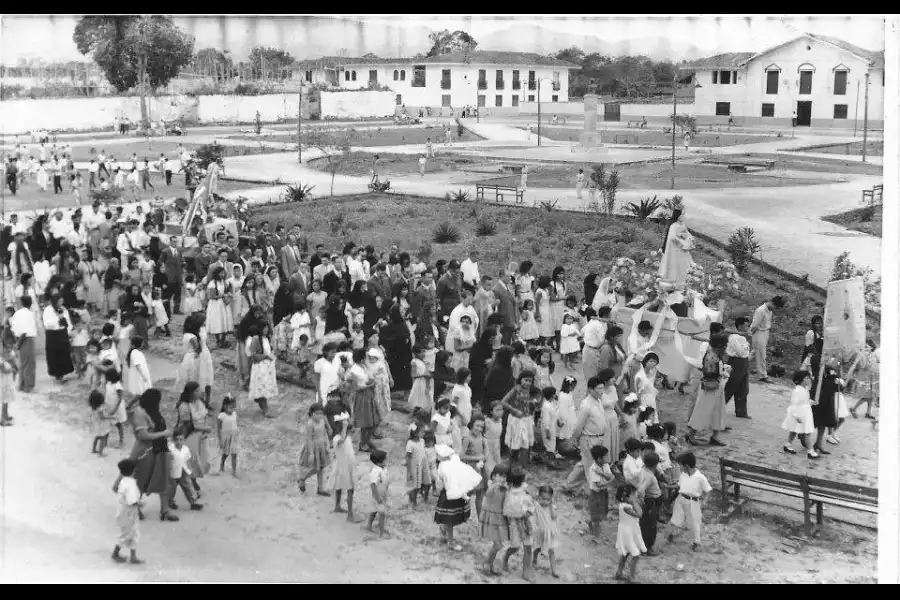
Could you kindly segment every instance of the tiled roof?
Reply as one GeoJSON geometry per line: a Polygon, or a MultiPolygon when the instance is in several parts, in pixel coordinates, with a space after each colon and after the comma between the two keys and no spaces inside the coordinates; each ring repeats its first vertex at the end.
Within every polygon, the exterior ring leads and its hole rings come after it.
{"type": "Polygon", "coordinates": [[[861,58],[867,59],[871,62],[877,61],[880,58],[883,64],[884,56],[884,51],[879,52],[868,50],[833,37],[820,35],[807,34],[810,38],[817,39],[838,47],[861,58]]]}
{"type": "Polygon", "coordinates": [[[474,50],[476,51],[459,51],[428,58],[422,60],[423,63],[454,63],[483,64],[542,66],[554,66],[572,68],[579,68],[579,66],[569,62],[534,53],[474,50]]]}
{"type": "Polygon", "coordinates": [[[327,68],[334,68],[340,65],[393,64],[410,64],[414,61],[410,58],[392,58],[370,57],[349,57],[327,56],[316,59],[308,59],[295,62],[294,66],[299,69],[316,69],[324,67],[327,68]]]}
{"type": "Polygon", "coordinates": [[[804,35],[789,41],[766,49],[758,53],[752,53],[742,52],[721,54],[697,60],[685,66],[686,69],[738,68],[755,59],[763,56],[786,45],[801,39],[807,38],[837,47],[862,59],[867,60],[876,68],[884,68],[884,51],[873,51],[865,49],[834,37],[814,34],[804,34],[804,35]]]}
{"type": "Polygon", "coordinates": [[[741,66],[748,60],[756,54],[749,52],[738,52],[736,53],[725,53],[699,59],[684,66],[683,69],[694,69],[699,70],[717,68],[737,68],[741,66]]]}

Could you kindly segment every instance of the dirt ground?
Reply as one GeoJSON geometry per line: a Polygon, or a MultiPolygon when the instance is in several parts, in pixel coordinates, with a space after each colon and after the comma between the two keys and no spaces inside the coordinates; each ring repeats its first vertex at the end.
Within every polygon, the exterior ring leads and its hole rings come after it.
{"type": "MultiPolygon", "coordinates": [[[[847,143],[808,147],[801,150],[814,153],[844,155],[861,155],[863,146],[862,141],[847,143]]],[[[866,143],[867,156],[884,156],[884,141],[870,141],[866,143]]]]}
{"type": "Polygon", "coordinates": [[[823,220],[837,224],[850,229],[878,237],[882,237],[883,229],[883,206],[877,206],[872,208],[866,207],[856,209],[835,215],[825,216],[823,220]]]}
{"type": "MultiPolygon", "coordinates": [[[[87,387],[72,380],[60,386],[49,380],[41,358],[37,393],[20,397],[12,409],[17,425],[1,430],[4,533],[1,579],[5,581],[240,581],[465,583],[520,582],[520,561],[513,559],[514,574],[499,579],[487,578],[479,571],[487,545],[478,539],[474,519],[457,530],[462,552],[447,553],[432,522],[433,503],[412,510],[405,499],[402,454],[409,417],[394,410],[390,435],[379,444],[389,453],[388,465],[392,480],[388,526],[392,537],[381,541],[330,513],[332,499],[315,497],[313,479],[305,496],[296,490],[297,459],[302,443],[302,426],[313,395],[307,390],[279,381],[279,396],[272,401],[276,419],[263,420],[242,391],[238,396],[242,444],[240,480],[227,475],[202,478],[204,512],[179,511],[180,523],[161,523],[156,517],[159,498],[150,497],[141,526],[140,554],[148,563],[139,567],[114,565],[108,556],[115,538],[115,499],[109,488],[115,478],[115,463],[131,448],[132,434],[127,432],[125,449],[110,449],[105,459],[89,453],[87,387]]],[[[662,556],[641,561],[637,578],[644,583],[874,583],[877,539],[873,530],[839,523],[833,517],[856,519],[827,511],[825,528],[817,539],[803,540],[799,534],[803,519],[792,499],[774,498],[781,506],[751,502],[744,514],[719,523],[721,502],[715,498],[705,509],[704,547],[692,553],[683,538],[671,545],[660,541],[662,556]]],[[[700,466],[716,489],[719,455],[827,478],[875,485],[877,436],[866,421],[849,421],[841,432],[845,442],[829,458],[814,464],[781,453],[779,427],[790,391],[781,385],[752,386],[750,407],[755,420],[732,422],[735,431],[726,435],[727,448],[696,448],[700,466]]],[[[561,582],[611,584],[616,564],[614,518],[605,524],[601,545],[590,542],[584,535],[585,498],[556,495],[562,541],[559,549],[561,582]]],[[[150,368],[157,386],[164,390],[164,413],[171,420],[176,396],[172,380],[180,354],[177,341],[153,341],[150,350],[150,368]]],[[[216,380],[212,403],[218,405],[225,390],[240,389],[234,373],[224,364],[233,361],[234,350],[215,350],[216,380]]],[[[683,423],[690,403],[686,397],[667,393],[660,400],[661,417],[683,423]]],[[[558,488],[567,472],[532,466],[527,480],[531,489],[546,483],[558,488]]],[[[358,508],[371,505],[365,478],[371,467],[365,455],[357,454],[358,508]]],[[[553,583],[544,557],[536,574],[539,583],[553,583]]],[[[172,329],[180,338],[180,320],[172,329]]]]}

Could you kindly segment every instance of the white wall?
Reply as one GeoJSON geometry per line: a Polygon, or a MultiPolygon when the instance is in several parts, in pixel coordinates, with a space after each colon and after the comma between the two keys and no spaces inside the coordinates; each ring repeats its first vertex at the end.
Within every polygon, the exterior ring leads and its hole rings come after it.
{"type": "Polygon", "coordinates": [[[395,109],[395,98],[393,92],[381,91],[364,91],[332,92],[321,91],[321,118],[335,117],[340,118],[377,118],[393,116],[395,109]]]}
{"type": "Polygon", "coordinates": [[[299,104],[299,94],[274,94],[255,96],[234,96],[216,95],[199,97],[198,115],[201,122],[253,122],[258,110],[262,121],[271,122],[281,119],[297,119],[299,104]]]}

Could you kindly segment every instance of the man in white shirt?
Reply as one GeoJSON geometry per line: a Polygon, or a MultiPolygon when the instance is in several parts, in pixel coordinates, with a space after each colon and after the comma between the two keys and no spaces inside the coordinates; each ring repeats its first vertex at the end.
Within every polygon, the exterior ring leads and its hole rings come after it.
{"type": "Polygon", "coordinates": [[[610,310],[609,306],[603,306],[598,313],[592,309],[588,309],[588,315],[589,321],[582,330],[582,334],[584,343],[583,354],[583,372],[586,381],[598,374],[599,368],[600,349],[605,342],[605,336],[608,329],[608,325],[603,319],[609,318],[610,310]]]}
{"type": "Polygon", "coordinates": [[[780,296],[776,296],[756,309],[749,329],[752,336],[752,346],[756,366],[756,370],[761,382],[767,383],[769,380],[768,376],[766,350],[775,309],[782,309],[785,305],[785,300],[780,296]]]}
{"type": "Polygon", "coordinates": [[[53,219],[49,223],[49,229],[54,238],[59,239],[64,239],[71,228],[71,221],[65,220],[63,218],[63,213],[61,210],[57,210],[53,219]]]}
{"type": "Polygon", "coordinates": [[[738,418],[751,419],[746,410],[749,392],[750,354],[750,343],[745,337],[748,333],[749,320],[744,317],[740,317],[735,320],[735,326],[738,333],[729,335],[726,352],[727,362],[731,367],[731,373],[724,389],[726,405],[733,396],[735,400],[735,413],[738,418]]]}
{"type": "Polygon", "coordinates": [[[136,248],[145,248],[149,247],[151,239],[152,225],[149,223],[143,222],[143,229],[137,228],[132,239],[133,243],[136,248]]]}
{"type": "Polygon", "coordinates": [[[336,355],[337,346],[333,343],[329,342],[324,346],[322,357],[316,360],[313,366],[313,370],[316,384],[317,396],[316,401],[323,404],[327,401],[328,393],[334,388],[338,387],[339,383],[340,362],[336,355]]]}
{"type": "MultiPolygon", "coordinates": [[[[192,482],[193,475],[190,468],[190,463],[192,456],[190,449],[185,444],[184,430],[176,430],[169,445],[170,461],[170,474],[172,481],[180,487],[189,503],[191,511],[201,511],[204,505],[197,503],[192,482]]],[[[178,509],[175,499],[176,486],[169,486],[170,493],[169,497],[160,500],[168,503],[168,508],[174,510],[178,509]]]]}
{"type": "Polygon", "coordinates": [[[101,204],[99,200],[94,200],[91,210],[87,211],[82,218],[83,225],[87,231],[89,242],[95,257],[99,257],[101,237],[100,227],[105,220],[105,214],[101,210],[101,204]]]}
{"type": "Polygon", "coordinates": [[[124,231],[122,229],[117,239],[116,248],[121,257],[121,262],[124,267],[127,268],[127,263],[129,258],[134,255],[138,247],[133,243],[133,234],[136,227],[136,221],[128,222],[124,231]]]}
{"type": "Polygon", "coordinates": [[[320,258],[320,263],[314,267],[312,273],[313,279],[321,282],[326,274],[332,271],[331,261],[332,257],[327,254],[323,254],[320,258]]]}
{"type": "Polygon", "coordinates": [[[24,295],[20,300],[21,306],[12,316],[9,323],[13,334],[17,340],[19,363],[19,375],[18,390],[25,392],[31,392],[35,384],[35,343],[37,332],[37,324],[32,305],[32,298],[24,295]]]}
{"type": "Polygon", "coordinates": [[[91,159],[88,166],[89,178],[89,189],[93,189],[97,187],[97,182],[99,170],[99,166],[95,159],[91,159]]]}
{"type": "Polygon", "coordinates": [[[366,252],[364,248],[357,248],[355,252],[347,262],[347,269],[350,275],[352,285],[361,280],[368,281],[369,277],[370,266],[366,258],[366,252]]]}
{"type": "Polygon", "coordinates": [[[18,233],[27,233],[27,228],[24,224],[20,222],[17,214],[11,214],[10,216],[9,225],[11,229],[11,233],[14,237],[18,233]]]}
{"type": "MultiPolygon", "coordinates": [[[[449,318],[448,327],[448,332],[452,331],[456,328],[460,327],[461,318],[464,316],[469,316],[472,322],[472,328],[474,332],[478,330],[479,320],[477,312],[473,305],[474,297],[472,291],[468,289],[463,289],[460,294],[461,298],[461,303],[452,310],[449,318]]],[[[450,352],[454,351],[453,338],[448,334],[445,341],[445,349],[450,352]]]]}
{"type": "Polygon", "coordinates": [[[464,287],[470,289],[474,292],[477,288],[481,279],[479,271],[478,262],[479,255],[477,250],[473,249],[469,251],[468,256],[462,263],[460,267],[464,287]]]}
{"type": "Polygon", "coordinates": [[[105,153],[105,150],[101,150],[97,157],[98,169],[98,174],[103,175],[109,179],[110,175],[107,165],[107,157],[105,153]]]}

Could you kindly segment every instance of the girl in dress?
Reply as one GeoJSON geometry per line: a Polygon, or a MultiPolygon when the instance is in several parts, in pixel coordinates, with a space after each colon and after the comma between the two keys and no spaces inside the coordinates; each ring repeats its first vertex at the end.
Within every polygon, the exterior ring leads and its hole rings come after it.
{"type": "MultiPolygon", "coordinates": [[[[492,576],[499,576],[502,574],[494,570],[495,559],[503,546],[509,542],[510,536],[508,519],[503,515],[503,509],[507,492],[506,480],[509,470],[505,464],[498,464],[490,470],[490,480],[488,484],[479,518],[480,532],[481,538],[493,544],[485,560],[484,569],[485,574],[492,576]]],[[[513,553],[509,552],[504,558],[503,570],[508,571],[508,557],[513,553]]]]}
{"type": "Polygon", "coordinates": [[[531,396],[531,391],[534,384],[534,373],[530,371],[523,371],[518,377],[516,386],[512,388],[500,402],[508,413],[505,439],[506,445],[510,451],[510,464],[518,463],[524,467],[527,463],[529,457],[530,449],[534,443],[534,407],[531,396]]]}
{"type": "Polygon", "coordinates": [[[334,494],[335,501],[333,510],[334,514],[347,513],[347,521],[351,523],[359,523],[353,512],[353,503],[355,487],[355,471],[356,463],[354,450],[352,445],[350,415],[346,413],[341,413],[334,418],[335,426],[341,431],[333,437],[333,446],[335,454],[335,463],[329,477],[328,487],[334,494]],[[346,492],[347,510],[341,508],[341,497],[346,492]]]}
{"type": "Polygon", "coordinates": [[[151,310],[156,328],[156,334],[158,337],[164,335],[171,338],[171,332],[168,324],[169,318],[164,301],[163,301],[160,288],[155,288],[152,293],[151,310]]]}
{"type": "Polygon", "coordinates": [[[809,435],[816,431],[810,399],[810,391],[812,384],[812,376],[808,371],[802,370],[795,373],[792,378],[795,385],[783,424],[781,428],[788,432],[788,438],[782,449],[787,453],[792,454],[798,453],[792,446],[794,439],[799,436],[803,448],[807,449],[808,458],[815,459],[819,456],[809,443],[809,435]]]}
{"type": "Polygon", "coordinates": [[[39,165],[37,169],[37,184],[41,191],[46,193],[49,181],[49,177],[47,172],[47,168],[44,160],[40,160],[39,165]]]}
{"type": "Polygon", "coordinates": [[[485,422],[485,441],[487,452],[486,468],[489,472],[493,471],[494,467],[502,462],[501,453],[501,443],[503,428],[503,419],[504,409],[500,401],[495,401],[491,407],[490,416],[485,422]]]}
{"type": "Polygon", "coordinates": [[[542,485],[538,491],[538,500],[534,507],[534,542],[533,565],[537,569],[538,559],[542,551],[547,551],[550,564],[551,575],[555,578],[559,578],[556,568],[556,560],[555,551],[558,547],[560,535],[553,499],[554,491],[550,485],[542,485]]]}
{"type": "Polygon", "coordinates": [[[534,300],[528,299],[523,303],[523,307],[520,312],[519,333],[519,337],[527,344],[533,344],[537,343],[540,336],[540,332],[538,324],[535,319],[534,300]]]}
{"type": "Polygon", "coordinates": [[[544,275],[538,279],[537,288],[535,295],[535,308],[534,319],[537,324],[540,344],[553,344],[555,333],[553,326],[550,301],[552,294],[550,289],[551,281],[549,276],[544,275]]]}
{"type": "Polygon", "coordinates": [[[217,338],[218,347],[222,348],[227,347],[225,339],[228,334],[233,332],[234,325],[230,306],[232,298],[233,290],[226,278],[225,269],[218,266],[214,271],[207,289],[207,322],[208,332],[217,338]]]}
{"type": "Polygon", "coordinates": [[[409,436],[406,446],[406,463],[408,496],[412,508],[416,507],[419,494],[422,494],[423,501],[427,502],[430,489],[433,483],[424,441],[421,436],[421,429],[417,423],[409,425],[409,436]]]}
{"type": "Polygon", "coordinates": [[[178,372],[175,389],[182,388],[190,381],[196,381],[205,395],[207,404],[210,403],[212,386],[214,375],[211,355],[202,333],[205,316],[201,313],[193,313],[184,320],[183,348],[184,356],[178,372]]]}
{"type": "MultiPolygon", "coordinates": [[[[379,420],[387,426],[390,418],[392,408],[391,401],[391,391],[392,379],[385,358],[383,350],[378,345],[378,334],[373,334],[369,340],[369,346],[366,352],[366,373],[375,384],[374,390],[375,400],[379,420]]],[[[380,440],[383,436],[374,431],[373,438],[380,440]]]]}
{"type": "Polygon", "coordinates": [[[543,401],[541,409],[540,426],[542,443],[545,451],[550,459],[554,458],[561,459],[562,457],[557,450],[557,437],[560,423],[559,414],[558,395],[556,389],[552,387],[544,387],[542,390],[543,401]]]}
{"type": "Polygon", "coordinates": [[[571,314],[566,314],[563,319],[563,324],[560,330],[560,337],[559,348],[563,359],[564,365],[567,369],[572,368],[577,358],[577,355],[580,349],[579,341],[579,329],[576,323],[576,318],[571,314]]]}
{"type": "Polygon", "coordinates": [[[185,282],[181,304],[181,311],[188,315],[202,310],[202,305],[197,294],[197,286],[195,282],[195,277],[192,273],[185,276],[185,282]]]}
{"type": "Polygon", "coordinates": [[[124,363],[124,372],[126,388],[133,396],[140,396],[143,392],[152,387],[152,380],[146,358],[142,350],[144,340],[139,336],[135,336],[130,338],[130,348],[126,355],[124,363]]]}
{"type": "Polygon", "coordinates": [[[446,445],[437,445],[436,452],[439,463],[437,471],[437,486],[440,491],[434,515],[434,522],[440,526],[442,542],[446,542],[450,550],[457,552],[461,551],[462,547],[454,544],[454,528],[468,521],[471,515],[468,495],[481,483],[481,476],[473,469],[461,461],[459,455],[446,445]]]}
{"type": "Polygon", "coordinates": [[[630,484],[624,484],[618,488],[616,495],[619,517],[616,546],[620,559],[618,568],[615,576],[616,580],[632,581],[635,576],[637,565],[641,555],[647,551],[640,531],[639,522],[642,512],[639,504],[637,488],[630,484]],[[623,575],[629,556],[631,559],[630,572],[628,576],[623,575]]]}
{"type": "Polygon", "coordinates": [[[412,378],[413,383],[408,400],[410,407],[414,409],[419,408],[425,410],[430,414],[433,409],[433,375],[428,369],[425,362],[425,349],[421,346],[417,344],[413,348],[413,359],[411,364],[412,378]]]}
{"type": "Polygon", "coordinates": [[[103,303],[103,296],[104,292],[103,287],[100,281],[100,275],[101,271],[93,258],[93,253],[90,247],[86,247],[81,250],[82,256],[82,260],[79,262],[78,269],[81,274],[83,284],[85,291],[85,301],[90,311],[95,312],[103,303]]]}
{"type": "Polygon", "coordinates": [[[378,449],[373,445],[371,440],[375,438],[375,429],[381,421],[375,398],[375,390],[376,382],[366,373],[366,350],[359,349],[352,352],[353,364],[347,372],[345,377],[349,390],[349,402],[352,409],[352,422],[355,428],[360,429],[360,435],[359,448],[361,452],[368,452],[378,449]]]}
{"type": "Polygon", "coordinates": [[[218,474],[223,474],[227,458],[231,456],[231,464],[233,477],[238,478],[237,471],[237,461],[239,449],[239,438],[235,398],[229,394],[223,400],[222,408],[217,419],[217,435],[221,456],[220,469],[218,474]]]}
{"type": "Polygon", "coordinates": [[[618,403],[618,394],[617,394],[615,373],[611,367],[600,371],[597,376],[602,386],[602,395],[600,399],[601,406],[603,407],[607,422],[607,446],[611,457],[618,457],[623,448],[624,439],[620,433],[620,425],[619,416],[621,413],[618,403]]]}
{"type": "Polygon", "coordinates": [[[555,370],[555,365],[552,359],[552,350],[548,347],[532,348],[530,355],[535,366],[534,367],[536,378],[535,384],[538,389],[543,389],[547,387],[553,387],[552,375],[555,370]]]}
{"type": "Polygon", "coordinates": [[[657,397],[658,391],[656,386],[657,370],[659,359],[658,355],[652,352],[648,352],[641,361],[641,367],[634,379],[634,385],[639,401],[642,406],[654,409],[654,413],[650,420],[650,424],[654,424],[659,422],[657,411],[657,397]]]}
{"type": "Polygon", "coordinates": [[[565,271],[563,267],[558,266],[554,268],[551,279],[551,284],[549,288],[550,294],[550,311],[552,326],[555,337],[555,347],[559,350],[560,340],[560,334],[563,323],[563,318],[565,310],[565,300],[567,293],[567,287],[565,281],[565,271]]]}
{"type": "Polygon", "coordinates": [[[243,267],[239,264],[235,264],[232,269],[232,275],[228,282],[233,292],[231,302],[229,306],[232,316],[232,321],[235,328],[253,304],[246,302],[243,286],[246,279],[243,274],[243,267]]]}
{"type": "Polygon", "coordinates": [[[324,485],[324,472],[329,463],[329,440],[332,436],[332,432],[325,417],[324,408],[321,403],[315,403],[308,408],[309,420],[306,427],[306,440],[300,455],[300,464],[301,470],[298,482],[300,491],[306,493],[306,480],[315,472],[317,479],[317,495],[322,496],[330,496],[324,485]]]}
{"type": "MultiPolygon", "coordinates": [[[[105,407],[104,395],[101,391],[93,390],[89,396],[89,405],[91,409],[90,422],[90,431],[93,438],[92,453],[97,454],[101,457],[104,457],[103,451],[107,446],[110,433],[110,419],[106,412],[105,407]]],[[[3,401],[7,402],[6,390],[4,389],[4,394],[3,401]]],[[[0,365],[0,373],[3,373],[2,365],[0,365]]]]}
{"type": "Polygon", "coordinates": [[[277,397],[276,360],[269,339],[263,335],[263,328],[258,325],[250,326],[248,337],[245,341],[246,353],[251,364],[251,369],[249,389],[249,398],[258,404],[263,415],[267,418],[273,418],[269,413],[268,399],[277,397]]]}
{"type": "Polygon", "coordinates": [[[487,449],[483,434],[485,427],[485,418],[478,414],[471,422],[469,434],[464,438],[463,445],[460,455],[462,461],[480,474],[482,478],[481,483],[474,489],[476,514],[479,519],[483,508],[483,501],[488,481],[488,472],[485,468],[487,457],[487,449]]]}
{"type": "Polygon", "coordinates": [[[451,340],[453,353],[450,363],[450,367],[455,370],[463,368],[469,368],[470,352],[476,341],[475,331],[472,325],[472,321],[469,315],[463,315],[460,319],[460,323],[458,327],[452,328],[448,335],[449,339],[451,340]]]}
{"type": "Polygon", "coordinates": [[[642,439],[638,432],[638,423],[639,405],[637,398],[634,394],[630,394],[626,399],[623,405],[621,421],[623,425],[621,429],[621,439],[627,440],[633,438],[638,440],[642,439]]]}
{"type": "Polygon", "coordinates": [[[438,400],[436,410],[432,415],[431,428],[435,436],[436,444],[453,447],[452,431],[454,426],[450,411],[451,407],[449,398],[444,397],[438,400]]]}
{"type": "Polygon", "coordinates": [[[523,577],[528,581],[532,581],[533,557],[533,528],[532,517],[535,513],[534,500],[528,493],[525,483],[526,476],[525,471],[514,467],[507,476],[507,481],[509,488],[504,501],[503,516],[508,519],[510,534],[510,546],[504,558],[504,564],[508,569],[508,559],[521,548],[523,549],[523,577]]]}
{"type": "MultiPolygon", "coordinates": [[[[518,271],[514,278],[516,299],[519,306],[523,306],[526,300],[534,301],[534,285],[535,277],[529,273],[533,267],[533,263],[529,260],[524,260],[519,266],[518,271]]],[[[511,271],[515,269],[515,262],[512,265],[511,271]]]]}

